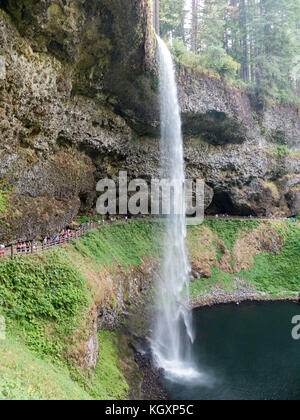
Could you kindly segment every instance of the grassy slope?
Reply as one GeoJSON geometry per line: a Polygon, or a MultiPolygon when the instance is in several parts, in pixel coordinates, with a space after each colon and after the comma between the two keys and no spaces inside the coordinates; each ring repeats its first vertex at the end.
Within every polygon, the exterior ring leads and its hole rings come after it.
{"type": "MultiPolygon", "coordinates": [[[[0,314],[4,315],[7,322],[8,339],[0,344],[0,375],[0,398],[52,398],[89,398],[102,399],[127,398],[128,389],[119,356],[117,337],[114,333],[99,332],[100,358],[95,372],[84,372],[77,366],[81,356],[81,347],[88,337],[92,308],[101,303],[109,294],[113,294],[111,279],[121,268],[126,278],[131,268],[141,265],[143,255],[158,255],[161,235],[155,224],[148,222],[134,222],[102,228],[100,233],[95,231],[87,234],[77,242],[65,248],[30,257],[19,257],[12,261],[8,260],[0,262],[0,314]],[[56,378],[52,386],[48,380],[54,373],[56,378]]],[[[298,225],[284,222],[230,221],[213,220],[187,230],[192,262],[211,271],[211,278],[198,280],[191,285],[192,297],[201,297],[217,284],[230,291],[237,276],[247,281],[259,291],[265,291],[277,296],[300,290],[300,230],[298,225]]]]}
{"type": "Polygon", "coordinates": [[[194,298],[200,297],[207,293],[216,285],[228,291],[233,289],[237,277],[247,282],[260,293],[266,293],[271,297],[293,297],[300,289],[300,226],[294,223],[282,221],[276,221],[262,222],[254,220],[244,221],[206,221],[203,225],[189,229],[189,240],[192,245],[191,253],[192,259],[198,259],[194,249],[210,249],[210,257],[215,254],[216,258],[211,258],[211,278],[198,280],[191,285],[191,293],[194,298]],[[196,244],[206,227],[216,234],[224,248],[220,249],[220,244],[213,237],[205,243],[196,244]],[[231,260],[230,267],[222,267],[222,257],[227,251],[231,260]],[[253,260],[251,264],[247,263],[245,269],[239,269],[250,255],[253,260]],[[263,244],[262,249],[258,249],[257,242],[252,238],[258,238],[263,244]]]}
{"type": "Polygon", "coordinates": [[[71,379],[66,369],[59,368],[47,361],[41,359],[35,354],[29,351],[25,346],[13,338],[0,342],[0,400],[38,400],[42,399],[75,400],[87,400],[91,397],[71,379]]]}
{"type": "MultiPolygon", "coordinates": [[[[86,342],[89,332],[87,326],[90,320],[91,308],[102,301],[108,293],[112,293],[110,277],[121,267],[125,271],[140,264],[144,255],[152,253],[153,224],[146,223],[131,223],[102,228],[100,235],[97,231],[89,232],[77,242],[67,247],[34,256],[17,258],[0,262],[0,312],[6,319],[8,336],[14,341],[16,336],[31,351],[33,360],[35,354],[67,369],[72,378],[78,382],[93,398],[103,399],[116,398],[127,398],[128,386],[116,358],[116,339],[112,333],[102,334],[100,341],[100,361],[95,373],[90,373],[90,378],[75,364],[74,353],[77,363],[81,356],[81,346],[86,342]]],[[[41,397],[47,398],[47,394],[41,390],[41,397]]],[[[23,380],[30,382],[30,375],[23,380]]],[[[60,398],[59,392],[52,397],[60,398]]],[[[26,375],[26,369],[22,370],[22,375],[26,375]]],[[[4,385],[0,383],[0,393],[4,385]]],[[[0,368],[3,363],[0,356],[0,368]]],[[[28,375],[32,371],[28,366],[28,375]]],[[[24,390],[24,397],[28,395],[24,390]]]]}

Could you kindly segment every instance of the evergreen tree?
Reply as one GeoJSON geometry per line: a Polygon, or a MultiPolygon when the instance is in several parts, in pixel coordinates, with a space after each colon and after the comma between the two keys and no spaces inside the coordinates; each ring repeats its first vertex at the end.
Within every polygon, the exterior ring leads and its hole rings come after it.
{"type": "Polygon", "coordinates": [[[161,33],[162,37],[170,36],[183,40],[185,43],[185,21],[186,15],[185,4],[185,0],[160,0],[160,21],[161,33]]]}
{"type": "Polygon", "coordinates": [[[198,49],[198,25],[199,21],[200,1],[198,0],[192,0],[192,11],[191,36],[191,40],[190,42],[192,51],[196,53],[197,53],[198,49]]]}
{"type": "Polygon", "coordinates": [[[237,61],[240,65],[239,75],[243,82],[262,92],[271,94],[279,99],[289,98],[292,89],[299,93],[300,87],[300,0],[188,0],[190,6],[189,11],[190,19],[186,19],[185,0],[161,0],[161,19],[162,35],[171,34],[174,38],[181,39],[189,49],[200,56],[211,68],[215,69],[221,74],[232,73],[233,63],[237,61]]]}

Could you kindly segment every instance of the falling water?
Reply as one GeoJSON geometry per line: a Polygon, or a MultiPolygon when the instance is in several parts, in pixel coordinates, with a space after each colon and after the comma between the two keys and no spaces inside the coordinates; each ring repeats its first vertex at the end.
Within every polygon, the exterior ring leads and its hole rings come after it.
{"type": "Polygon", "coordinates": [[[174,203],[176,203],[176,212],[167,217],[163,265],[158,288],[157,304],[158,308],[152,340],[152,349],[155,361],[165,372],[167,377],[173,380],[192,379],[198,375],[192,364],[190,351],[193,338],[191,312],[189,308],[189,279],[190,267],[185,243],[186,235],[186,224],[184,191],[183,187],[185,178],[180,109],[178,99],[175,72],[170,52],[163,41],[157,36],[160,77],[161,136],[161,172],[171,183],[182,187],[174,189],[174,203]]]}

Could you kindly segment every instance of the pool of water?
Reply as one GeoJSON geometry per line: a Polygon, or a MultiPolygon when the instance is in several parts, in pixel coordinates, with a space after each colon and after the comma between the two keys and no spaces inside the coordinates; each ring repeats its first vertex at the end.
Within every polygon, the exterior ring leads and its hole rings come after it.
{"type": "Polygon", "coordinates": [[[296,315],[300,315],[300,305],[289,302],[268,302],[264,303],[248,303],[240,305],[222,305],[194,311],[194,323],[196,334],[196,339],[193,348],[194,358],[201,375],[196,381],[175,383],[168,380],[164,380],[170,399],[177,400],[300,400],[300,340],[296,341],[292,337],[292,318],[296,315]]]}

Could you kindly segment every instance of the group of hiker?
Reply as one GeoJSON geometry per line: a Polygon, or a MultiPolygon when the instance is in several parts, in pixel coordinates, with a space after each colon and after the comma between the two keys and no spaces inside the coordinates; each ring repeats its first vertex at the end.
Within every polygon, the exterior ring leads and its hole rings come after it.
{"type": "Polygon", "coordinates": [[[31,242],[23,242],[19,241],[17,245],[17,253],[31,253],[38,250],[39,245],[42,249],[44,249],[62,244],[68,242],[73,238],[79,237],[82,232],[86,229],[90,229],[92,226],[90,222],[86,224],[82,223],[78,229],[73,230],[69,228],[64,230],[59,234],[54,235],[50,237],[46,237],[40,241],[40,244],[35,240],[31,242]]]}
{"type": "MultiPolygon", "coordinates": [[[[78,238],[81,234],[87,230],[105,225],[105,220],[103,219],[96,222],[91,222],[81,223],[77,228],[73,229],[68,228],[64,230],[59,234],[54,235],[50,237],[46,237],[39,242],[37,240],[29,241],[22,241],[20,240],[17,242],[16,249],[17,254],[27,254],[36,252],[40,249],[43,250],[68,242],[72,239],[78,238]]],[[[0,244],[0,258],[5,256],[5,250],[6,248],[4,244],[0,244]]],[[[118,220],[115,218],[111,218],[106,221],[110,224],[112,224],[118,220]]],[[[128,222],[128,217],[125,217],[125,221],[128,222]]]]}
{"type": "MultiPolygon", "coordinates": [[[[42,241],[38,242],[37,240],[29,241],[23,241],[19,240],[16,245],[16,250],[17,254],[27,254],[37,252],[39,247],[43,250],[46,248],[58,245],[68,241],[76,235],[76,231],[72,231],[71,229],[67,229],[60,233],[51,237],[45,237],[42,241]]],[[[0,258],[5,256],[5,250],[6,248],[4,244],[0,244],[0,258]]],[[[84,227],[79,228],[83,229],[84,227]]]]}
{"type": "Polygon", "coordinates": [[[17,248],[17,253],[28,253],[32,251],[33,250],[37,249],[38,245],[36,241],[29,242],[24,242],[18,241],[17,248]]]}
{"type": "MultiPolygon", "coordinates": [[[[96,222],[92,222],[82,223],[77,228],[73,229],[68,228],[60,233],[51,237],[45,237],[39,244],[37,240],[29,241],[23,241],[19,240],[17,244],[16,249],[17,254],[21,253],[25,254],[37,252],[39,247],[43,250],[47,249],[50,247],[59,245],[70,241],[70,239],[75,239],[82,235],[81,234],[87,230],[106,224],[106,221],[103,219],[96,222]]],[[[0,258],[4,258],[6,249],[5,245],[0,243],[0,258]]],[[[218,219],[220,218],[227,219],[233,217],[226,214],[218,215],[218,214],[214,217],[218,219]]],[[[300,220],[293,218],[285,218],[286,221],[295,223],[298,221],[300,224],[300,220]]],[[[117,221],[117,218],[111,218],[107,220],[108,224],[112,224],[117,221]]],[[[277,217],[271,214],[268,219],[276,219],[277,217]]],[[[125,222],[128,222],[128,217],[125,217],[125,222]]],[[[252,216],[247,216],[251,219],[255,217],[252,216]]]]}

